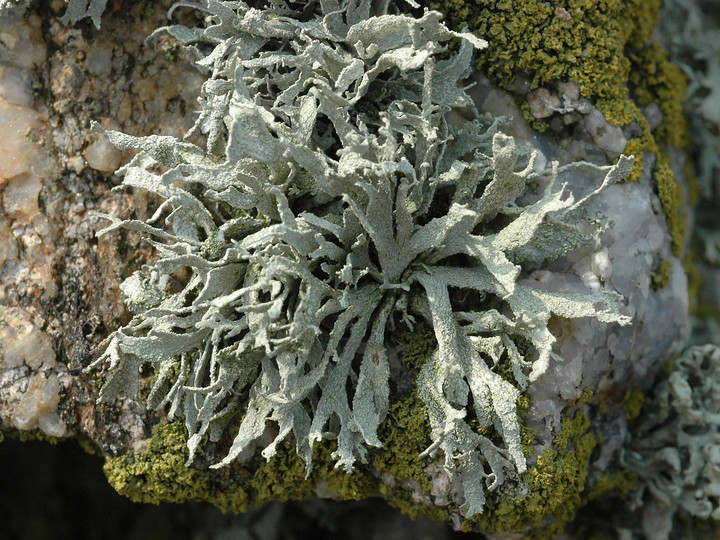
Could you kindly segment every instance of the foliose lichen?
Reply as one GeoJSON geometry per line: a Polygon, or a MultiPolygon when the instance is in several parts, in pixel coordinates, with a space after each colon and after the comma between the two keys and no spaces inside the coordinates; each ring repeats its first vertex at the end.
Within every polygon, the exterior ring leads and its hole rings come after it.
{"type": "Polygon", "coordinates": [[[176,3],[207,13],[206,28],[164,27],[207,74],[196,129],[207,136],[207,148],[161,136],[135,137],[95,127],[120,149],[143,149],[120,171],[124,186],[145,189],[166,199],[147,222],[102,216],[112,222],[99,235],[123,228],[141,232],[157,251],[157,261],[127,279],[121,287],[136,317],[109,337],[90,370],[106,365],[109,373],[99,401],[137,394],[140,368],[149,363],[156,375],[147,406],[185,420],[190,466],[204,437],[217,442],[238,413],[243,416],[227,456],[211,467],[226,467],[263,440],[262,456],[269,461],[289,439],[311,475],[315,442],[326,439],[337,441],[332,457],[349,472],[368,457],[368,447],[382,447],[377,431],[390,410],[387,334],[422,322],[434,332],[436,351],[420,368],[415,382],[429,419],[430,443],[420,456],[443,456],[445,473],[460,483],[463,515],[482,513],[487,493],[527,470],[516,404],[522,390],[542,376],[553,356],[549,317],[593,317],[604,322],[630,323],[618,310],[619,295],[611,291],[574,295],[538,290],[518,281],[526,267],[559,257],[580,246],[597,243],[607,223],[587,207],[600,191],[631,173],[633,159],[622,156],[617,165],[602,167],[582,162],[535,171],[535,157],[501,132],[502,121],[478,113],[460,82],[469,75],[472,50],[487,44],[470,34],[448,31],[437,12],[427,11],[418,19],[385,2],[338,0],[295,6],[278,1],[258,10],[240,2],[176,3]],[[576,201],[560,180],[581,170],[603,177],[598,187],[576,201]],[[529,203],[518,203],[531,182],[543,186],[529,203]],[[443,44],[460,38],[460,49],[451,55],[443,44]],[[521,355],[518,342],[531,344],[533,354],[521,355]],[[510,366],[511,381],[498,374],[510,366]],[[496,440],[481,434],[490,427],[496,440]]]}
{"type": "Polygon", "coordinates": [[[663,34],[666,38],[671,58],[687,79],[687,98],[684,103],[686,116],[693,136],[694,154],[694,164],[697,169],[697,177],[703,198],[710,200],[720,193],[718,182],[720,175],[720,101],[720,68],[716,59],[720,51],[720,31],[717,27],[717,7],[710,4],[701,6],[696,2],[677,0],[664,0],[663,5],[663,15],[660,19],[660,26],[663,34]]]}
{"type": "MultiPolygon", "coordinates": [[[[660,0],[611,0],[599,2],[592,0],[571,0],[557,4],[534,0],[485,0],[478,2],[462,0],[429,0],[426,5],[445,13],[452,28],[468,28],[489,42],[489,46],[478,53],[477,66],[497,85],[515,96],[528,121],[538,130],[547,130],[550,119],[537,119],[531,113],[527,101],[528,89],[553,88],[559,83],[572,82],[578,83],[581,96],[591,100],[610,124],[625,127],[631,135],[624,152],[636,156],[635,167],[630,179],[635,180],[642,176],[647,155],[654,154],[659,158],[652,166],[653,177],[666,214],[676,256],[682,257],[685,244],[684,194],[671,169],[667,145],[686,148],[690,140],[682,105],[686,92],[685,74],[669,60],[667,52],[651,38],[653,30],[659,23],[660,0]],[[658,104],[662,114],[660,125],[651,125],[643,107],[651,103],[658,104]]],[[[669,35],[682,35],[682,31],[672,30],[669,35]]]]}
{"type": "MultiPolygon", "coordinates": [[[[96,28],[100,27],[102,14],[106,8],[107,0],[66,0],[68,4],[65,13],[60,19],[63,24],[74,24],[83,18],[90,17],[96,28]]],[[[32,0],[0,0],[0,13],[4,10],[19,8],[23,9],[28,7],[32,0]]]]}
{"type": "Polygon", "coordinates": [[[705,519],[720,519],[720,392],[720,349],[715,344],[689,348],[675,363],[669,377],[655,387],[633,432],[632,441],[622,458],[624,465],[638,476],[638,488],[632,500],[635,507],[642,507],[644,533],[649,540],[668,539],[673,529],[673,516],[683,514],[705,519]]]}
{"type": "Polygon", "coordinates": [[[645,396],[643,392],[637,389],[628,389],[623,397],[621,404],[625,412],[626,419],[631,421],[636,419],[641,414],[645,399],[645,396]]]}
{"type": "Polygon", "coordinates": [[[105,9],[108,0],[68,0],[68,6],[64,15],[60,19],[63,24],[74,24],[78,21],[89,16],[96,28],[100,28],[101,16],[105,9]]]}

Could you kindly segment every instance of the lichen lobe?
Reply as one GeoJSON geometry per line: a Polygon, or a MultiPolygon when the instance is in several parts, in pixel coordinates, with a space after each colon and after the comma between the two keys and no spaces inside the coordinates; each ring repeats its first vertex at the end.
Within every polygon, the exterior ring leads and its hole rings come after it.
{"type": "Polygon", "coordinates": [[[140,368],[149,363],[157,374],[147,401],[150,407],[184,419],[188,435],[188,465],[194,461],[204,439],[219,442],[230,424],[243,415],[226,457],[211,467],[226,467],[263,440],[262,456],[269,461],[290,440],[311,474],[314,444],[327,438],[337,441],[332,457],[349,472],[368,457],[368,447],[382,447],[378,431],[390,408],[388,333],[422,323],[433,329],[438,349],[423,363],[415,383],[429,417],[431,442],[422,456],[442,456],[446,474],[460,481],[463,513],[467,518],[484,511],[487,492],[527,471],[516,404],[521,391],[541,378],[553,356],[549,317],[593,317],[604,322],[630,323],[618,310],[619,295],[611,291],[572,295],[537,290],[517,281],[526,266],[557,258],[582,245],[597,243],[602,229],[588,210],[595,196],[631,172],[633,159],[622,156],[615,166],[602,167],[580,162],[536,172],[534,155],[501,132],[502,121],[476,112],[461,83],[469,75],[472,49],[487,46],[482,39],[448,30],[434,11],[419,18],[372,8],[370,1],[323,3],[311,17],[294,13],[278,2],[260,11],[235,2],[207,2],[196,6],[208,14],[208,28],[172,27],[162,30],[178,38],[201,65],[211,68],[196,129],[208,136],[206,149],[165,136],[135,137],[97,127],[116,147],[144,149],[119,171],[125,187],[146,189],[165,200],[148,221],[124,221],[112,216],[102,235],[123,228],[141,232],[158,253],[157,261],[127,279],[121,287],[135,318],[109,338],[90,370],[105,365],[110,374],[100,393],[101,403],[138,393],[140,368]],[[603,178],[598,188],[576,201],[559,179],[583,168],[603,178]],[[517,201],[536,182],[545,187],[533,203],[520,206],[517,201]],[[442,44],[459,37],[463,43],[454,55],[446,55],[442,44]],[[471,119],[451,123],[448,111],[469,110],[471,119]],[[531,342],[536,356],[521,355],[517,342],[531,342]],[[498,434],[494,440],[471,428],[471,421],[498,434]],[[498,373],[509,364],[510,381],[498,373]]]}

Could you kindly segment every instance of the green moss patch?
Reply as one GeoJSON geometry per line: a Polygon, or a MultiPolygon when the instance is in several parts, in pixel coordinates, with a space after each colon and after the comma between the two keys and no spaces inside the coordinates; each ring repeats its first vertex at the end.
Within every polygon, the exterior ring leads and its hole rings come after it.
{"type": "Polygon", "coordinates": [[[553,447],[544,451],[526,474],[527,493],[521,496],[509,495],[498,500],[489,502],[487,511],[476,519],[468,520],[476,523],[483,530],[491,532],[504,531],[516,531],[523,532],[532,529],[527,538],[554,538],[573,517],[583,502],[582,494],[585,489],[591,452],[597,444],[597,437],[588,431],[590,423],[588,417],[579,411],[574,417],[563,417],[561,430],[553,441],[553,447]]]}
{"type": "Polygon", "coordinates": [[[657,261],[657,263],[651,275],[651,287],[655,290],[661,290],[669,283],[671,274],[672,265],[671,261],[662,259],[657,261]]]}
{"type": "Polygon", "coordinates": [[[627,419],[632,420],[636,419],[640,414],[646,397],[642,391],[635,389],[628,389],[626,392],[621,403],[627,419]]]}

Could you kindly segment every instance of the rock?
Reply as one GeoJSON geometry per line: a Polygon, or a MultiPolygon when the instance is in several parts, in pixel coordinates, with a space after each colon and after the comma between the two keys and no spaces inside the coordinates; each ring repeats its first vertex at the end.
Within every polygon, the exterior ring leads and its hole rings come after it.
{"type": "Polygon", "coordinates": [[[64,372],[57,364],[49,336],[44,332],[33,325],[30,314],[19,308],[8,308],[0,306],[0,417],[3,423],[20,430],[40,429],[45,434],[52,437],[63,437],[66,433],[66,426],[59,416],[58,409],[62,387],[58,378],[63,376],[64,372]]]}
{"type": "Polygon", "coordinates": [[[122,154],[104,138],[97,137],[95,141],[86,148],[84,155],[87,161],[87,165],[93,169],[109,174],[113,173],[119,166],[121,162],[122,154]]]}
{"type": "MultiPolygon", "coordinates": [[[[557,258],[541,258],[523,266],[518,285],[567,297],[616,292],[621,296],[619,312],[633,321],[625,326],[591,317],[550,317],[547,327],[555,343],[544,375],[518,391],[519,433],[530,473],[505,468],[504,484],[495,474],[481,478],[473,488],[489,498],[487,511],[468,520],[469,483],[449,474],[443,454],[420,455],[431,444],[427,408],[415,389],[419,369],[435,347],[432,332],[388,333],[391,390],[387,414],[377,431],[382,448],[369,447],[351,475],[335,468],[337,447],[331,440],[316,444],[311,472],[298,457],[292,436],[278,441],[277,455],[268,462],[259,454],[278,436],[277,419],[225,469],[208,469],[226,455],[244,411],[232,420],[235,430],[204,440],[192,465],[186,467],[188,434],[178,418],[182,411],[154,410],[145,403],[154,375],[142,370],[139,395],[122,395],[111,403],[97,404],[97,377],[109,377],[106,372],[80,373],[107,343],[103,340],[131,319],[119,285],[136,270],[154,263],[158,256],[136,229],[96,238],[94,233],[104,224],[92,210],[136,221],[148,220],[163,201],[139,188],[111,191],[120,181],[112,172],[132,158],[132,151],[117,148],[88,128],[93,119],[104,128],[138,136],[161,135],[180,137],[192,127],[204,77],[193,68],[172,39],[164,35],[143,46],[144,38],[163,23],[167,1],[140,17],[137,5],[122,19],[106,13],[102,28],[61,26],[48,11],[22,19],[0,2],[0,39],[7,47],[0,69],[0,136],[7,141],[0,153],[0,416],[3,430],[36,430],[48,437],[87,437],[105,457],[109,482],[132,500],[145,502],[207,500],[226,510],[243,511],[258,503],[291,498],[365,498],[380,494],[404,511],[440,516],[457,528],[474,529],[497,539],[536,531],[543,525],[559,531],[604,478],[617,478],[619,455],[632,430],[622,401],[627,391],[650,391],[655,376],[666,361],[682,351],[690,331],[688,285],[682,259],[685,244],[676,232],[684,200],[672,202],[658,181],[660,166],[670,170],[670,186],[684,185],[682,153],[659,155],[660,145],[640,146],[642,124],[659,129],[665,118],[661,105],[647,105],[634,119],[612,114],[622,107],[607,106],[578,72],[561,68],[539,86],[530,67],[510,82],[502,79],[498,65],[486,65],[470,92],[480,112],[514,117],[501,128],[521,145],[517,169],[523,169],[532,150],[538,157],[526,173],[534,179],[518,202],[518,208],[536,203],[546,187],[539,170],[585,160],[604,167],[615,163],[623,152],[635,152],[634,181],[613,184],[592,199],[584,225],[587,233],[601,227],[600,243],[584,245],[557,258]]],[[[577,201],[591,194],[603,177],[580,164],[561,173],[556,189],[577,201]]],[[[458,401],[452,407],[492,444],[505,451],[500,424],[483,427],[471,405],[458,401]]],[[[515,382],[507,354],[494,361],[486,352],[489,367],[515,382]]],[[[578,12],[548,11],[553,25],[585,21],[578,12]]],[[[497,303],[498,314],[511,314],[502,297],[473,301],[497,303]]],[[[186,276],[179,271],[166,286],[181,287],[186,276]]],[[[488,47],[501,47],[490,38],[501,30],[489,24],[488,47]]],[[[175,13],[190,26],[199,24],[192,14],[175,13]]],[[[501,229],[509,213],[486,225],[501,229]]],[[[133,379],[135,367],[118,377],[133,379]]],[[[533,361],[533,352],[517,345],[533,361]]],[[[202,133],[191,140],[202,145],[202,133]]],[[[214,219],[224,215],[219,204],[214,219]]]]}

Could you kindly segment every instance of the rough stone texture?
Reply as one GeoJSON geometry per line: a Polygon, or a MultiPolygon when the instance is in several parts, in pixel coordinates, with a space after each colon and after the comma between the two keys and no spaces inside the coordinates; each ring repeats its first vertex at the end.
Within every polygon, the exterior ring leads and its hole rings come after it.
{"type": "MultiPolygon", "coordinates": [[[[4,426],[24,430],[38,429],[46,435],[54,437],[96,433],[95,419],[86,379],[69,374],[86,363],[90,349],[127,316],[118,290],[118,279],[129,265],[133,268],[150,254],[137,237],[97,241],[94,236],[98,221],[89,213],[95,209],[142,217],[153,203],[144,193],[109,194],[117,179],[109,175],[127,157],[89,129],[90,120],[98,120],[106,127],[133,133],[182,134],[192,123],[191,115],[202,78],[185,60],[167,61],[174,45],[166,43],[144,44],[145,36],[166,21],[165,12],[169,2],[141,12],[139,5],[109,20],[101,32],[84,23],[70,29],[57,22],[65,3],[59,1],[41,5],[26,17],[16,10],[0,13],[0,189],[0,415],[4,426]],[[132,31],[127,32],[127,21],[132,21],[132,31]]],[[[132,431],[130,446],[143,438],[136,421],[124,419],[119,429],[132,431]]],[[[101,446],[119,449],[123,446],[96,437],[101,446]]],[[[117,14],[120,2],[108,7],[117,14]]]]}
{"type": "MultiPolygon", "coordinates": [[[[110,457],[143,452],[157,418],[147,412],[141,400],[126,399],[110,407],[95,407],[93,375],[78,375],[96,345],[129,316],[119,295],[118,282],[152,257],[152,250],[134,233],[117,233],[98,240],[93,236],[100,223],[89,213],[93,210],[141,219],[150,214],[158,202],[143,192],[109,192],[119,181],[109,173],[129,157],[89,130],[89,120],[97,120],[103,127],[137,135],[181,135],[192,125],[194,102],[203,79],[179,54],[170,39],[143,45],[144,38],[167,21],[160,5],[149,11],[135,4],[129,11],[120,1],[110,2],[100,31],[86,21],[68,29],[56,20],[65,3],[55,0],[24,19],[11,10],[0,15],[0,128],[0,340],[0,418],[3,430],[39,430],[49,437],[87,436],[110,457]]],[[[593,429],[604,437],[592,457],[591,479],[612,468],[628,429],[625,411],[617,406],[604,416],[594,414],[600,401],[618,405],[628,387],[648,389],[661,363],[681,351],[689,332],[687,282],[681,262],[673,255],[665,217],[650,174],[654,156],[648,154],[640,180],[611,187],[597,200],[597,209],[613,221],[598,250],[584,249],[524,277],[537,288],[577,292],[606,288],[618,291],[627,300],[622,312],[633,317],[633,326],[621,327],[590,320],[572,321],[556,318],[552,327],[563,362],[553,362],[546,376],[530,390],[531,403],[526,424],[537,432],[531,464],[549,447],[561,428],[563,412],[581,401],[587,387],[596,394],[585,408],[593,419],[593,429]],[[669,282],[655,291],[652,279],[660,261],[670,261],[669,282]]],[[[591,101],[582,98],[573,82],[527,92],[531,111],[536,118],[552,118],[551,129],[567,137],[538,134],[527,124],[512,97],[480,76],[472,94],[482,111],[514,116],[509,133],[540,151],[539,165],[583,159],[602,164],[613,163],[628,142],[622,127],[610,125],[591,101]]],[[[442,507],[452,496],[452,485],[431,465],[426,471],[433,484],[429,498],[417,482],[400,486],[418,501],[442,507]]],[[[589,179],[577,174],[567,188],[578,195],[588,189],[589,179]]],[[[682,154],[676,154],[674,168],[682,171],[682,154]]],[[[384,483],[395,486],[396,480],[386,474],[384,483]]]]}

